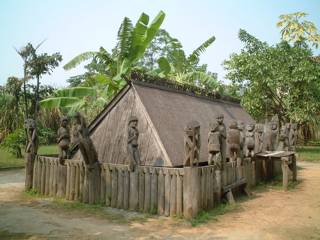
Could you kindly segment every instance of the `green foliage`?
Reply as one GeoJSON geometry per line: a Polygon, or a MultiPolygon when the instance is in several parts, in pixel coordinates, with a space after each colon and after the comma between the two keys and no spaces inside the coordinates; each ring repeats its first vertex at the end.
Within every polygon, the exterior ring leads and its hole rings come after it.
{"type": "Polygon", "coordinates": [[[38,132],[39,136],[39,140],[40,144],[46,145],[54,143],[56,143],[56,133],[53,129],[49,128],[39,128],[38,132]]]}
{"type": "Polygon", "coordinates": [[[0,147],[0,170],[4,168],[14,168],[19,167],[19,168],[24,166],[25,164],[25,162],[23,158],[18,158],[14,155],[9,152],[4,148],[0,147]]]}
{"type": "Polygon", "coordinates": [[[312,123],[316,123],[318,120],[320,105],[320,65],[315,62],[311,59],[312,52],[307,45],[296,45],[292,46],[283,41],[273,46],[271,46],[257,39],[243,30],[240,30],[239,37],[244,44],[244,47],[239,54],[232,54],[229,60],[224,61],[225,70],[228,70],[226,77],[231,80],[233,85],[238,87],[238,89],[243,91],[242,104],[250,114],[259,120],[271,115],[277,114],[281,121],[285,121],[292,120],[300,124],[312,123]]]}
{"type": "Polygon", "coordinates": [[[70,61],[66,64],[65,64],[63,68],[66,70],[68,70],[72,69],[76,67],[81,63],[90,59],[91,59],[96,56],[97,53],[95,52],[90,51],[79,54],[70,61]]]}
{"type": "Polygon", "coordinates": [[[18,158],[22,158],[21,147],[23,145],[26,143],[26,137],[24,129],[17,129],[11,133],[7,135],[1,144],[1,147],[8,151],[9,152],[13,155],[18,158]]]}
{"type": "Polygon", "coordinates": [[[317,28],[314,23],[306,20],[303,20],[308,14],[304,12],[297,12],[289,14],[281,15],[280,20],[276,25],[281,28],[282,39],[289,42],[300,44],[306,42],[310,42],[314,47],[318,48],[320,43],[320,35],[317,28]]]}
{"type": "Polygon", "coordinates": [[[302,161],[319,162],[320,162],[320,145],[316,146],[301,146],[297,147],[298,160],[302,161]]]}

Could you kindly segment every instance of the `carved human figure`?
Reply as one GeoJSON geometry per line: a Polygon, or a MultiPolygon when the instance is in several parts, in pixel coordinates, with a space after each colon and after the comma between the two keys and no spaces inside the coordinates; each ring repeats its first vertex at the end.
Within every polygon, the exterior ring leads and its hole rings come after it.
{"type": "Polygon", "coordinates": [[[245,152],[245,157],[254,157],[255,138],[254,133],[255,125],[253,124],[248,124],[246,128],[245,142],[244,146],[245,152]]]}
{"type": "Polygon", "coordinates": [[[216,119],[219,126],[218,125],[218,129],[220,134],[219,140],[220,144],[221,162],[221,170],[223,170],[226,163],[226,131],[226,127],[224,123],[224,116],[223,114],[219,114],[216,119]]]}
{"type": "Polygon", "coordinates": [[[184,130],[185,132],[184,142],[185,150],[185,155],[184,166],[190,166],[199,165],[200,149],[201,142],[200,141],[200,126],[199,122],[195,121],[193,121],[188,123],[184,130]]]}
{"type": "Polygon", "coordinates": [[[295,123],[291,123],[291,126],[289,134],[289,141],[290,149],[291,151],[295,151],[296,150],[297,134],[297,124],[295,123]]]}
{"type": "Polygon", "coordinates": [[[241,158],[245,155],[245,151],[244,147],[245,141],[245,126],[243,121],[237,121],[237,125],[240,132],[240,152],[241,158]]]}
{"type": "Polygon", "coordinates": [[[275,151],[277,149],[278,143],[279,132],[278,127],[278,123],[276,122],[271,122],[271,151],[275,151]]]}
{"type": "Polygon", "coordinates": [[[60,164],[64,164],[64,159],[68,158],[69,153],[68,153],[70,141],[70,135],[68,125],[68,118],[64,116],[64,117],[61,118],[60,127],[58,130],[57,135],[58,136],[57,141],[59,148],[59,160],[60,164]]]}
{"type": "Polygon", "coordinates": [[[229,126],[229,129],[227,135],[228,148],[229,152],[230,160],[234,165],[239,157],[240,159],[240,130],[238,129],[237,122],[233,120],[229,126]]]}
{"type": "Polygon", "coordinates": [[[26,172],[25,189],[28,190],[32,188],[33,176],[33,170],[34,162],[38,149],[38,138],[37,133],[36,122],[32,119],[27,119],[25,122],[25,127],[27,135],[27,143],[25,151],[26,153],[26,172]]]}
{"type": "Polygon", "coordinates": [[[264,131],[264,126],[261,124],[256,124],[255,127],[255,153],[261,153],[263,150],[264,131]]]}
{"type": "Polygon", "coordinates": [[[138,124],[138,120],[135,116],[131,116],[129,119],[128,126],[128,142],[127,140],[128,148],[128,152],[130,156],[130,158],[129,167],[130,171],[134,171],[136,167],[140,165],[140,155],[138,147],[138,144],[139,132],[137,128],[138,124]]]}
{"type": "Polygon", "coordinates": [[[220,142],[220,138],[219,125],[216,121],[215,123],[211,123],[209,126],[210,130],[208,134],[208,152],[209,156],[208,159],[208,165],[213,165],[217,168],[215,169],[221,170],[221,161],[220,142]]]}
{"type": "Polygon", "coordinates": [[[83,116],[78,112],[76,112],[74,116],[75,120],[75,125],[73,128],[73,138],[74,144],[78,144],[79,148],[80,151],[84,161],[89,170],[93,168],[98,162],[98,156],[96,150],[92,141],[90,137],[86,122],[83,116]]]}
{"type": "Polygon", "coordinates": [[[288,151],[289,149],[288,127],[287,125],[283,125],[281,128],[279,137],[279,141],[277,149],[279,151],[288,151]]]}

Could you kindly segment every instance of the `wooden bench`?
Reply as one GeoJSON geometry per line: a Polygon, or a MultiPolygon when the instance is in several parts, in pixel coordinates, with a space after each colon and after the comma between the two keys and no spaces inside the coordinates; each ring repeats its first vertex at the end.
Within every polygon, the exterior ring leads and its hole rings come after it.
{"type": "Polygon", "coordinates": [[[226,196],[227,201],[231,204],[235,203],[235,202],[232,191],[234,189],[239,188],[241,187],[246,194],[249,195],[250,195],[249,189],[247,187],[247,180],[244,178],[241,179],[231,184],[227,185],[223,187],[222,186],[223,195],[226,196]]]}

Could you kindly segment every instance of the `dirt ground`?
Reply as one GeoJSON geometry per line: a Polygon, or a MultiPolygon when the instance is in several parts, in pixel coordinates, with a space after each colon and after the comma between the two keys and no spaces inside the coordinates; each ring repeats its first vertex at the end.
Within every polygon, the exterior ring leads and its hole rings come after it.
{"type": "MultiPolygon", "coordinates": [[[[92,240],[113,239],[189,239],[240,240],[244,239],[261,240],[274,239],[278,240],[293,239],[320,239],[320,164],[301,162],[299,164],[298,178],[300,182],[293,190],[286,192],[279,189],[274,189],[254,192],[254,197],[240,203],[240,209],[227,213],[196,227],[192,227],[187,221],[162,217],[151,217],[143,221],[117,222],[113,221],[107,217],[103,218],[65,209],[54,209],[50,207],[50,200],[37,200],[23,197],[23,170],[0,171],[0,240],[19,239],[37,240],[42,239],[74,239],[79,240],[88,239],[92,240]]],[[[130,217],[137,213],[132,213],[106,208],[106,213],[110,215],[113,210],[117,214],[130,217]]]]}

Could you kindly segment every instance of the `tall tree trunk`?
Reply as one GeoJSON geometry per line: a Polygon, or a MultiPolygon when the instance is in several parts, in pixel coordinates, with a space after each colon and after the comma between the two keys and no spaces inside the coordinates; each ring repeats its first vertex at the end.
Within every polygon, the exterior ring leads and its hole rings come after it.
{"type": "Polygon", "coordinates": [[[23,86],[24,96],[25,112],[25,119],[28,119],[28,105],[27,98],[26,89],[27,73],[27,67],[25,62],[24,67],[24,71],[23,86]]]}
{"type": "Polygon", "coordinates": [[[36,76],[37,80],[36,90],[35,95],[35,103],[34,116],[34,120],[37,121],[38,114],[39,104],[39,88],[40,82],[39,80],[40,76],[36,76]]]}

